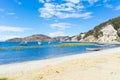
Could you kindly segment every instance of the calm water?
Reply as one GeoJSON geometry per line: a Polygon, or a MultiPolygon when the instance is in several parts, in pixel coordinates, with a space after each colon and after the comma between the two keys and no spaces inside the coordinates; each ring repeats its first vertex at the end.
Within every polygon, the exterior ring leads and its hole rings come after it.
{"type": "MultiPolygon", "coordinates": [[[[61,42],[63,43],[57,42],[52,42],[50,43],[46,42],[42,42],[40,46],[42,46],[41,48],[37,48],[31,49],[27,47],[34,46],[39,46],[37,42],[28,42],[25,46],[24,44],[24,49],[20,50],[12,50],[11,48],[15,46],[20,46],[20,42],[0,42],[0,48],[4,48],[7,50],[0,50],[0,64],[5,64],[19,62],[34,60],[38,60],[47,58],[51,58],[56,57],[68,55],[76,54],[80,53],[79,54],[87,52],[86,49],[87,48],[98,48],[96,47],[107,48],[116,47],[120,46],[120,45],[115,45],[109,46],[111,45],[101,46],[103,47],[94,45],[92,46],[79,46],[63,47],[55,47],[55,46],[60,44],[73,43],[71,42],[61,42]]],[[[96,42],[95,44],[97,44],[96,42]]]]}

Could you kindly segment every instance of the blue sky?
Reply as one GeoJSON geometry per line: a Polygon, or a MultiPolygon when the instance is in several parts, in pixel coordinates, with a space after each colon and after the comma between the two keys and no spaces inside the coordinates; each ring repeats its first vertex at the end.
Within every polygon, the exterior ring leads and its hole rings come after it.
{"type": "Polygon", "coordinates": [[[64,36],[66,35],[71,36],[76,35],[82,32],[85,32],[91,29],[97,25],[103,22],[115,17],[120,16],[120,0],[0,0],[0,41],[15,37],[23,37],[28,36],[34,34],[44,34],[52,37],[59,36],[64,36]]]}

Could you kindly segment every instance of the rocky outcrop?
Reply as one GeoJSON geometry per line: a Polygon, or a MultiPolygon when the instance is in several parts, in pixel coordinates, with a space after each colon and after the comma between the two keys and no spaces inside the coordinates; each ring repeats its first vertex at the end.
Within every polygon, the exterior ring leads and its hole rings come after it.
{"type": "Polygon", "coordinates": [[[89,42],[108,42],[108,43],[112,42],[116,42],[116,41],[118,37],[117,32],[111,24],[105,26],[100,30],[102,33],[102,35],[99,35],[98,38],[96,38],[92,35],[90,35],[82,40],[82,41],[89,42]]]}
{"type": "Polygon", "coordinates": [[[72,36],[71,39],[71,41],[76,42],[74,41],[78,41],[77,36],[72,36]]]}
{"type": "Polygon", "coordinates": [[[60,36],[52,38],[57,41],[71,41],[71,37],[67,36],[60,36]]]}
{"type": "Polygon", "coordinates": [[[71,40],[75,40],[83,42],[104,42],[104,43],[119,42],[120,40],[120,17],[119,17],[112,19],[103,23],[102,23],[94,28],[95,29],[89,30],[89,31],[78,35],[72,38],[71,40]]]}

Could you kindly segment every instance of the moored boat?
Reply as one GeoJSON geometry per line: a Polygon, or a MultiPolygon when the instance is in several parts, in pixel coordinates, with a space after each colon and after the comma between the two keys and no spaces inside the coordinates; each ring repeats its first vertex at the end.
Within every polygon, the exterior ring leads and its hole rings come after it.
{"type": "Polygon", "coordinates": [[[43,43],[39,42],[38,41],[38,45],[41,45],[43,43]]]}
{"type": "Polygon", "coordinates": [[[86,48],[87,51],[97,51],[101,50],[101,48],[86,48]]]}
{"type": "Polygon", "coordinates": [[[23,46],[26,45],[27,45],[28,42],[26,41],[22,42],[19,44],[23,46]]]}

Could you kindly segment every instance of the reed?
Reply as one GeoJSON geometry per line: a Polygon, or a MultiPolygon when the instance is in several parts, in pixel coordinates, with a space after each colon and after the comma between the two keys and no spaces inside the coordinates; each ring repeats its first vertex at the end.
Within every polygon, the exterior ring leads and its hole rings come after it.
{"type": "Polygon", "coordinates": [[[0,51],[2,51],[6,50],[6,48],[2,48],[1,46],[0,51]]]}
{"type": "Polygon", "coordinates": [[[10,49],[15,50],[22,50],[26,48],[23,46],[15,46],[10,49]]]}
{"type": "Polygon", "coordinates": [[[69,44],[59,44],[58,47],[66,47],[79,46],[95,46],[97,44],[91,43],[73,43],[69,44]]]}
{"type": "Polygon", "coordinates": [[[31,46],[27,48],[33,49],[42,48],[42,46],[31,46]]]}

